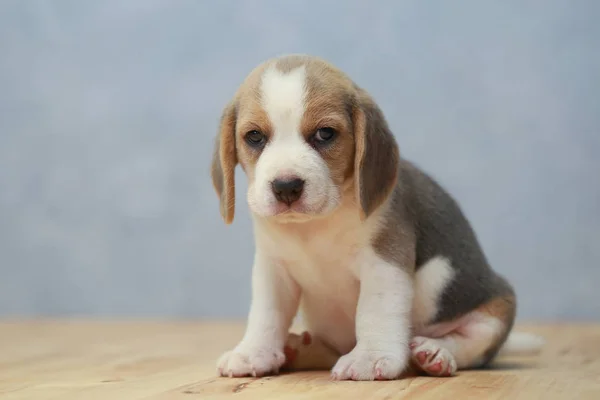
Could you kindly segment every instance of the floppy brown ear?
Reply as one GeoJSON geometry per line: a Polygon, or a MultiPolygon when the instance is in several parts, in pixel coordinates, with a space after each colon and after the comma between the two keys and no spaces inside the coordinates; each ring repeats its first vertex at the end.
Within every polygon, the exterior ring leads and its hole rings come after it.
{"type": "Polygon", "coordinates": [[[399,150],[395,139],[388,126],[382,111],[366,92],[359,90],[357,101],[353,115],[355,143],[355,182],[356,198],[360,206],[362,218],[366,218],[383,203],[392,193],[398,178],[399,160],[399,150]]]}
{"type": "Polygon", "coordinates": [[[225,223],[229,224],[233,221],[235,212],[235,168],[237,164],[237,160],[235,138],[236,110],[234,104],[229,104],[224,110],[221,117],[219,131],[215,141],[211,167],[211,173],[213,185],[220,201],[220,213],[225,223]]]}

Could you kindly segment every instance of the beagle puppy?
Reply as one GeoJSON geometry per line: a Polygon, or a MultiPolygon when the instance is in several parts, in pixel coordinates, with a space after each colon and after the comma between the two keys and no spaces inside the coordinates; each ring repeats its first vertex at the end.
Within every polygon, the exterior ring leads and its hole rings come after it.
{"type": "Polygon", "coordinates": [[[480,367],[490,362],[501,351],[530,352],[540,350],[541,338],[524,333],[511,333],[516,311],[515,293],[509,283],[490,268],[471,226],[452,197],[429,176],[412,163],[400,157],[398,145],[380,108],[369,94],[338,69],[322,59],[305,55],[289,55],[267,60],[249,74],[223,112],[216,141],[211,170],[213,185],[219,198],[222,217],[228,225],[234,220],[234,170],[238,163],[249,179],[247,198],[253,222],[255,245],[252,276],[252,297],[245,334],[237,346],[220,357],[217,368],[221,376],[258,376],[275,373],[281,369],[330,368],[333,380],[386,380],[398,378],[410,365],[431,376],[451,376],[461,369],[480,367]],[[307,330],[302,336],[287,333],[299,309],[307,330]]]}

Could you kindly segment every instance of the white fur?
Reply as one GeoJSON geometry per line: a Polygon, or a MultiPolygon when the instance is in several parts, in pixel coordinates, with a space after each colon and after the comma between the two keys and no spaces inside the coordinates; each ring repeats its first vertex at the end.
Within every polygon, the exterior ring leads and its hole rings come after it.
{"type": "Polygon", "coordinates": [[[349,352],[355,346],[355,317],[359,294],[359,276],[360,264],[358,258],[361,251],[369,248],[368,242],[376,227],[372,221],[362,224],[353,206],[343,205],[325,219],[316,219],[299,224],[282,224],[254,216],[256,246],[273,258],[281,260],[288,273],[300,287],[302,292],[301,307],[303,322],[309,332],[322,338],[341,354],[349,352]]]}
{"type": "Polygon", "coordinates": [[[545,343],[545,340],[540,336],[524,332],[516,332],[512,331],[509,335],[506,341],[499,351],[499,356],[516,355],[529,355],[538,354],[541,350],[545,343]]]}
{"type": "MultiPolygon", "coordinates": [[[[301,293],[301,307],[305,326],[311,334],[321,338],[340,354],[344,354],[332,372],[338,379],[356,379],[395,378],[402,372],[408,360],[408,347],[413,290],[411,277],[402,269],[385,261],[373,251],[369,241],[380,226],[377,216],[362,223],[353,204],[343,204],[326,219],[317,219],[299,224],[282,224],[254,215],[255,234],[257,253],[266,258],[255,262],[253,278],[253,300],[246,333],[243,340],[233,353],[241,353],[241,358],[254,360],[261,363],[260,368],[250,363],[243,364],[233,375],[245,370],[262,372],[269,365],[275,370],[282,364],[276,356],[252,358],[252,348],[260,349],[260,354],[278,354],[291,321],[290,314],[296,302],[296,284],[301,293]],[[264,266],[277,266],[278,271],[264,266]],[[268,283],[278,287],[269,288],[268,283]]],[[[223,376],[229,374],[226,363],[220,362],[223,376]]],[[[235,361],[230,352],[224,357],[235,361]]]]}
{"type": "Polygon", "coordinates": [[[259,247],[256,252],[252,277],[252,300],[248,317],[246,332],[239,344],[231,351],[224,354],[218,362],[218,368],[221,374],[227,376],[262,375],[272,371],[277,371],[285,360],[282,350],[288,334],[289,327],[297,310],[300,293],[298,286],[278,260],[267,256],[259,247]]]}
{"type": "Polygon", "coordinates": [[[263,73],[260,89],[262,105],[271,122],[272,130],[271,136],[256,165],[254,181],[250,183],[248,193],[248,202],[251,209],[255,214],[265,217],[279,216],[280,220],[293,220],[304,219],[316,214],[327,214],[337,206],[340,200],[339,188],[332,182],[327,164],[313,148],[309,146],[301,132],[301,123],[305,108],[306,86],[306,75],[304,67],[299,67],[285,74],[272,66],[263,73]],[[300,199],[290,207],[277,201],[272,191],[271,184],[272,180],[296,177],[305,180],[303,193],[300,199]]]}
{"type": "Polygon", "coordinates": [[[454,276],[455,272],[447,258],[441,257],[435,257],[420,267],[415,276],[415,296],[413,308],[413,320],[414,326],[418,329],[426,326],[436,315],[438,311],[437,305],[441,294],[451,280],[454,276]]]}
{"type": "Polygon", "coordinates": [[[408,273],[400,266],[393,265],[376,255],[371,249],[367,248],[357,258],[361,283],[355,322],[357,343],[351,352],[341,357],[332,370],[333,378],[340,379],[368,380],[379,379],[394,379],[402,373],[407,365],[408,345],[410,334],[410,320],[413,295],[412,280],[408,273]]]}

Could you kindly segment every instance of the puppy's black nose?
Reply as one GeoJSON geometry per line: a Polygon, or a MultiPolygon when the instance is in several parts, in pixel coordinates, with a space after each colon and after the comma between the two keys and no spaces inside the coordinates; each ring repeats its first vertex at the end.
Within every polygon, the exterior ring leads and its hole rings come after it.
{"type": "Polygon", "coordinates": [[[289,205],[298,200],[301,196],[303,190],[304,184],[304,180],[297,178],[290,179],[278,179],[274,180],[271,184],[273,192],[278,201],[285,203],[289,205]]]}

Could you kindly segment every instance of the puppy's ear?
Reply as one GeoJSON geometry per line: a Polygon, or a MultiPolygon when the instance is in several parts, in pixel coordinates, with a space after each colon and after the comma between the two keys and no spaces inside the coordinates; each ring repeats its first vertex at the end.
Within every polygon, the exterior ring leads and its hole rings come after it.
{"type": "Polygon", "coordinates": [[[362,219],[366,218],[374,212],[392,193],[398,178],[399,162],[399,150],[395,139],[388,126],[383,113],[374,101],[364,90],[358,89],[357,100],[354,107],[353,118],[355,146],[354,175],[355,182],[356,198],[360,206],[362,219]]]}
{"type": "Polygon", "coordinates": [[[234,219],[235,207],[235,168],[237,164],[236,144],[235,138],[236,110],[235,104],[231,103],[225,107],[221,117],[219,131],[215,140],[211,168],[211,175],[214,188],[219,198],[220,204],[220,212],[223,219],[226,224],[230,224],[234,219]]]}

